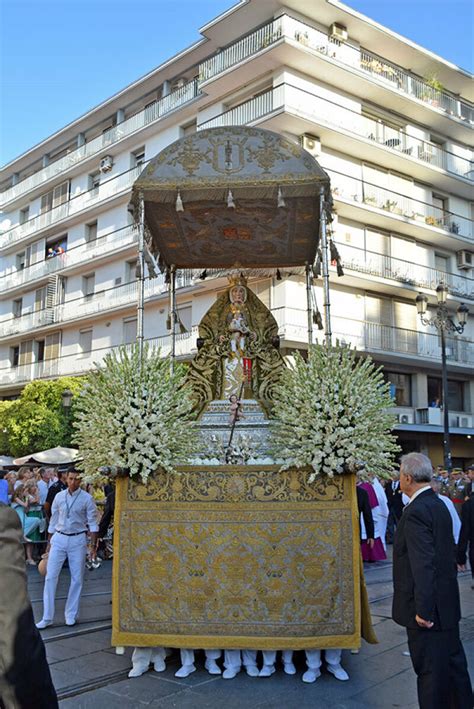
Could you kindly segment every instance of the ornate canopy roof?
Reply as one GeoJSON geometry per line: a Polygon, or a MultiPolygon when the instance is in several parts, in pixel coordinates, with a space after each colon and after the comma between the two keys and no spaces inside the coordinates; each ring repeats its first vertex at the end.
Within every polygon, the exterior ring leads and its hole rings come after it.
{"type": "Polygon", "coordinates": [[[160,256],[161,266],[183,268],[267,268],[300,266],[314,261],[318,243],[319,225],[319,193],[324,190],[327,215],[330,220],[330,178],[307,151],[280,135],[263,129],[244,127],[226,127],[204,130],[182,138],[167,147],[150,161],[133,185],[132,202],[137,208],[140,192],[144,195],[146,228],[151,238],[151,249],[160,256]]]}

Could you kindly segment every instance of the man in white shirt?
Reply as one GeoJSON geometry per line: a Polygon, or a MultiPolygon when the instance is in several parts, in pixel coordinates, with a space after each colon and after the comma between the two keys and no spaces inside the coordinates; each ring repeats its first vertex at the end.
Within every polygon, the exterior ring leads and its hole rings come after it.
{"type": "Polygon", "coordinates": [[[50,478],[50,474],[49,469],[40,468],[39,472],[40,476],[37,485],[39,492],[39,504],[43,507],[44,503],[45,503],[48,491],[50,478]]]}
{"type": "Polygon", "coordinates": [[[445,504],[449,511],[451,516],[453,529],[453,533],[454,541],[456,545],[458,544],[461,527],[461,521],[459,516],[453,503],[450,498],[445,495],[441,494],[441,489],[442,483],[439,479],[433,478],[431,482],[431,486],[434,491],[437,495],[440,500],[445,504]]]}
{"type": "Polygon", "coordinates": [[[48,530],[48,549],[49,553],[43,597],[44,606],[42,619],[36,626],[42,630],[53,623],[55,606],[55,593],[60,572],[66,558],[68,559],[71,581],[65,608],[65,623],[71,626],[76,623],[83,583],[87,546],[87,532],[90,532],[92,550],[96,551],[98,526],[96,505],[91,495],[80,488],[80,472],[72,469],[66,476],[67,489],[60,492],[54,498],[48,530]]]}

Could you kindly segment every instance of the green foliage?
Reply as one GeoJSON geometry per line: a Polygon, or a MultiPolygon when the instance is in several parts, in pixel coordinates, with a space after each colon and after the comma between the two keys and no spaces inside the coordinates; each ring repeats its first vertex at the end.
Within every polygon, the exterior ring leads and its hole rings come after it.
{"type": "Polygon", "coordinates": [[[74,441],[80,450],[83,461],[79,466],[85,471],[84,479],[93,482],[97,477],[99,468],[105,466],[128,469],[131,475],[139,475],[144,483],[152,472],[161,467],[168,471],[173,471],[175,465],[184,461],[194,449],[196,438],[192,421],[194,417],[192,401],[184,387],[185,368],[177,364],[171,374],[169,358],[162,358],[159,351],[145,346],[141,364],[138,345],[121,347],[105,356],[103,366],[87,376],[87,381],[77,401],[74,441]]]}
{"type": "Polygon", "coordinates": [[[275,387],[273,434],[275,456],[284,460],[283,468],[309,466],[313,468],[311,479],[320,474],[332,475],[356,468],[363,463],[364,471],[386,478],[393,468],[393,457],[399,449],[391,432],[395,419],[390,413],[393,402],[389,394],[389,385],[384,382],[381,369],[377,369],[370,358],[360,358],[355,351],[338,345],[331,347],[318,345],[310,348],[308,362],[296,353],[294,366],[286,370],[279,385],[275,387]]]}
{"type": "Polygon", "coordinates": [[[18,399],[12,401],[0,402],[0,425],[1,435],[0,439],[1,453],[17,457],[57,446],[71,446],[72,427],[75,405],[74,398],[70,412],[65,411],[62,402],[62,393],[69,388],[76,397],[83,384],[83,378],[71,377],[64,377],[50,381],[36,380],[26,385],[18,399]]]}

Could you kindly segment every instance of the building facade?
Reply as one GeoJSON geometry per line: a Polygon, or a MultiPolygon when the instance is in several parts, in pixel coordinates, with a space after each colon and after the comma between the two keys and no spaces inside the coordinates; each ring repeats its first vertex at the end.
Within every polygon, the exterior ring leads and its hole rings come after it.
{"type": "MultiPolygon", "coordinates": [[[[112,348],[136,339],[137,235],[127,208],[133,183],[149,159],[180,136],[214,126],[253,125],[279,132],[307,148],[330,175],[336,216],[331,229],[345,268],[341,278],[331,266],[331,300],[334,338],[356,347],[382,365],[396,400],[397,430],[404,449],[425,451],[437,463],[442,462],[441,351],[438,332],[420,324],[414,298],[422,291],[435,306],[437,285],[444,282],[449,288],[448,304],[453,313],[462,301],[472,309],[463,335],[449,336],[447,346],[451,443],[454,463],[464,465],[474,459],[474,232],[472,128],[474,124],[471,75],[343,5],[324,0],[287,2],[250,0],[237,5],[201,29],[201,40],[4,167],[0,178],[0,399],[16,397],[28,380],[85,373],[112,348]]],[[[291,276],[253,281],[249,284],[271,309],[279,325],[284,351],[307,346],[304,279],[291,276]]],[[[187,331],[178,336],[177,355],[188,359],[196,350],[197,324],[225,285],[225,279],[195,280],[181,273],[178,293],[179,317],[187,331]]],[[[167,285],[161,277],[146,280],[144,338],[169,350],[167,285]]],[[[318,281],[313,289],[320,305],[322,284],[318,281]]]]}

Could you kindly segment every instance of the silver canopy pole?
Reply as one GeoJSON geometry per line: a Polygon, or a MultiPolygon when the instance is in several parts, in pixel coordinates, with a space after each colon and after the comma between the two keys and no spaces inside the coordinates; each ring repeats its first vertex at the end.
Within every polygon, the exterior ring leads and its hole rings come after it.
{"type": "Polygon", "coordinates": [[[170,268],[170,313],[171,335],[171,355],[170,364],[171,372],[174,372],[174,364],[176,353],[176,268],[173,264],[170,268]]]}
{"type": "Polygon", "coordinates": [[[332,336],[330,314],[330,299],[329,276],[329,268],[328,245],[326,227],[326,218],[324,192],[324,187],[321,187],[319,201],[320,229],[320,237],[322,256],[322,273],[323,285],[324,303],[323,307],[324,313],[325,341],[327,346],[331,345],[332,336]]]}
{"type": "Polygon", "coordinates": [[[144,292],[145,276],[144,269],[145,265],[144,252],[145,213],[145,205],[143,192],[139,192],[139,222],[138,245],[138,283],[137,312],[137,341],[139,353],[139,361],[141,367],[143,356],[144,334],[144,292]]]}
{"type": "Polygon", "coordinates": [[[311,265],[306,263],[305,267],[306,281],[307,314],[308,345],[313,345],[313,329],[312,286],[312,278],[311,265]]]}

